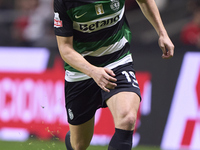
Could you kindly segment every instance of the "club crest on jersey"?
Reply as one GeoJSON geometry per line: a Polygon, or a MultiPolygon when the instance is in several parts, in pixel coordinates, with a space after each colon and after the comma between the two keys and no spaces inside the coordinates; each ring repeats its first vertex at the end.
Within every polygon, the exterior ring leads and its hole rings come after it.
{"type": "Polygon", "coordinates": [[[118,11],[120,7],[120,3],[119,0],[111,0],[110,5],[111,9],[114,11],[118,11]]]}
{"type": "Polygon", "coordinates": [[[55,12],[54,15],[54,27],[59,28],[63,26],[61,19],[60,21],[59,13],[55,12]]]}
{"type": "Polygon", "coordinates": [[[96,14],[99,15],[104,14],[103,4],[102,6],[102,4],[99,4],[95,5],[96,14]]]}

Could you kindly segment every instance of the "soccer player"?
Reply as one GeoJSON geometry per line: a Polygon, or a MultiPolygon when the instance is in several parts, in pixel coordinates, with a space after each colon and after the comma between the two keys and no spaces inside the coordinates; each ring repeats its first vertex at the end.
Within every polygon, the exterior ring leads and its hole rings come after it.
{"type": "MultiPolygon", "coordinates": [[[[131,33],[124,13],[125,7],[125,0],[66,0],[54,0],[54,9],[55,13],[54,20],[55,34],[56,34],[59,51],[62,58],[65,62],[65,98],[70,132],[67,133],[65,141],[67,150],[86,150],[89,145],[93,135],[95,111],[99,108],[108,107],[112,114],[115,126],[115,132],[109,144],[108,150],[131,150],[132,144],[132,137],[136,119],[137,113],[141,99],[139,86],[134,73],[132,57],[130,50],[131,33]]],[[[174,52],[174,46],[169,37],[162,23],[159,12],[154,0],[137,0],[138,3],[143,13],[153,26],[157,32],[159,37],[159,45],[163,53],[162,56],[164,59],[171,58],[174,52]]]]}

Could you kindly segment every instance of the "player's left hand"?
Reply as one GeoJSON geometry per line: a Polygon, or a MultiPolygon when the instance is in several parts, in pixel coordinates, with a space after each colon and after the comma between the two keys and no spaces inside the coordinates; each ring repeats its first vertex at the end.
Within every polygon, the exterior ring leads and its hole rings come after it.
{"type": "Polygon", "coordinates": [[[158,42],[159,46],[161,49],[163,53],[162,56],[163,59],[168,59],[172,57],[173,57],[174,53],[174,46],[172,42],[168,36],[169,35],[162,35],[161,37],[160,35],[158,42]]]}

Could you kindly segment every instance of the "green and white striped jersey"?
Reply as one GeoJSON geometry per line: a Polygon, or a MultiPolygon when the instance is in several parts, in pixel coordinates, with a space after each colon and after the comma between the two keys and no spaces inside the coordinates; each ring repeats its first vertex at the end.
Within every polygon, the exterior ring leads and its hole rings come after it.
{"type": "MultiPolygon", "coordinates": [[[[112,69],[118,66],[132,61],[132,57],[130,51],[131,33],[124,13],[125,9],[125,0],[54,0],[54,22],[55,34],[58,36],[64,36],[66,37],[73,36],[73,46],[75,50],[79,53],[90,63],[96,66],[102,67],[106,67],[112,69]]],[[[65,79],[70,82],[81,81],[90,78],[90,77],[82,73],[65,63],[65,71],[66,69],[65,79]]]]}

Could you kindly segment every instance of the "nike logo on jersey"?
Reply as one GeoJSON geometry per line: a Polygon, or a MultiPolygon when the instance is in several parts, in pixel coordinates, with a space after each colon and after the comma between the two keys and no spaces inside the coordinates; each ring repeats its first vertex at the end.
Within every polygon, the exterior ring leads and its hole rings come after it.
{"type": "Polygon", "coordinates": [[[78,16],[79,15],[75,15],[76,20],[77,19],[80,18],[86,14],[88,12],[86,12],[82,14],[78,16]]]}

